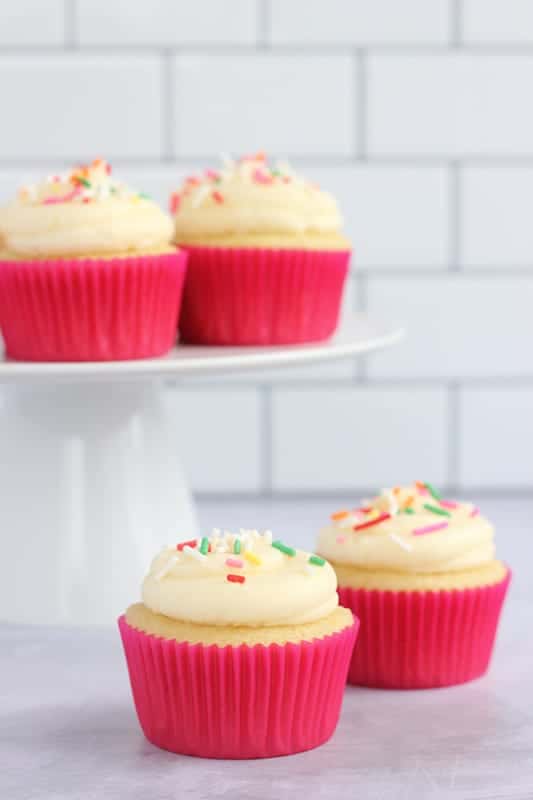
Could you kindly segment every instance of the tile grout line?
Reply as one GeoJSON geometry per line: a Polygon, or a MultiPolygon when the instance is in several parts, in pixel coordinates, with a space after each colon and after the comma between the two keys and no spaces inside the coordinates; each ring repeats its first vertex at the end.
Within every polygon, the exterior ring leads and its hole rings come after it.
{"type": "Polygon", "coordinates": [[[162,105],[161,110],[161,127],[162,133],[161,140],[162,162],[167,164],[174,161],[174,136],[175,126],[174,77],[174,67],[178,65],[174,60],[173,54],[167,50],[161,50],[161,80],[160,85],[161,101],[162,105]]]}
{"type": "Polygon", "coordinates": [[[451,0],[450,21],[450,46],[455,49],[460,49],[463,45],[463,0],[451,0]]]}
{"type": "Polygon", "coordinates": [[[447,475],[448,484],[455,488],[460,486],[459,478],[460,474],[460,387],[459,381],[450,381],[448,385],[448,410],[446,422],[449,448],[448,454],[447,475]]]}
{"type": "MultiPolygon", "coordinates": [[[[356,280],[355,285],[356,289],[355,300],[355,307],[354,311],[361,313],[367,311],[368,305],[368,275],[356,275],[356,280]]],[[[355,359],[354,366],[354,378],[357,384],[366,383],[368,380],[368,355],[361,355],[355,359]]]]}
{"type": "Polygon", "coordinates": [[[459,164],[455,162],[449,165],[449,206],[448,257],[449,271],[456,272],[461,270],[461,234],[462,230],[461,221],[461,215],[462,211],[461,204],[461,173],[459,164]]]}
{"type": "Polygon", "coordinates": [[[367,145],[368,131],[367,127],[368,119],[368,107],[367,52],[364,48],[355,50],[354,67],[354,84],[352,92],[353,112],[355,116],[354,125],[354,154],[358,161],[366,162],[367,158],[367,145]]]}
{"type": "Polygon", "coordinates": [[[270,4],[268,0],[256,0],[256,15],[257,19],[256,26],[256,49],[259,51],[271,48],[270,38],[271,26],[270,4]]]}
{"type": "Polygon", "coordinates": [[[78,48],[78,15],[77,0],[64,0],[63,16],[64,22],[64,50],[66,51],[73,50],[78,48]]]}

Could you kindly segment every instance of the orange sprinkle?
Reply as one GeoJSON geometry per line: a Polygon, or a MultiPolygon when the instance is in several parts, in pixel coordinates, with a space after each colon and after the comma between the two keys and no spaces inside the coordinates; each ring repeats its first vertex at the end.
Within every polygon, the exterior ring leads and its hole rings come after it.
{"type": "Polygon", "coordinates": [[[333,521],[337,521],[345,518],[349,515],[349,511],[342,510],[331,514],[331,518],[333,521]]]}
{"type": "Polygon", "coordinates": [[[406,508],[411,506],[413,504],[414,500],[414,496],[412,495],[410,496],[409,496],[402,506],[402,508],[406,508]]]}
{"type": "Polygon", "coordinates": [[[394,487],[392,490],[393,494],[398,495],[400,492],[400,487],[394,487]]]}

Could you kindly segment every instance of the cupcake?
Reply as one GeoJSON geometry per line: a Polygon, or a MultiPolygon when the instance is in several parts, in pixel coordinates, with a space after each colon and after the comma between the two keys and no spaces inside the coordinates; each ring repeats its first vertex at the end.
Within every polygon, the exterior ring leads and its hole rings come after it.
{"type": "Polygon", "coordinates": [[[331,561],[337,575],[340,603],[355,613],[361,622],[361,633],[349,669],[349,682],[365,686],[408,689],[438,687],[462,683],[481,676],[488,669],[500,613],[510,580],[510,570],[495,557],[492,526],[472,504],[444,500],[430,484],[419,482],[411,486],[386,490],[356,510],[341,510],[332,515],[331,524],[320,531],[317,552],[331,561]]]}
{"type": "Polygon", "coordinates": [[[14,201],[0,210],[0,325],[8,356],[14,359],[34,361],[97,361],[141,358],[162,355],[172,347],[175,337],[187,256],[171,244],[173,229],[172,219],[146,196],[133,191],[111,177],[109,165],[99,159],[87,166],[76,168],[66,174],[50,176],[40,184],[22,187],[14,201]]]}
{"type": "Polygon", "coordinates": [[[346,677],[358,626],[351,612],[338,605],[335,572],[323,559],[273,540],[270,532],[242,531],[238,534],[214,532],[212,536],[181,543],[163,550],[154,560],[142,586],[142,602],[130,606],[119,622],[136,710],[145,736],[156,746],[178,753],[204,757],[237,759],[279,756],[314,748],[331,737],[338,720],[346,677]]]}
{"type": "Polygon", "coordinates": [[[189,252],[189,267],[180,322],[180,335],[187,342],[212,345],[273,345],[294,344],[325,340],[335,331],[350,254],[350,244],[341,233],[342,220],[333,196],[296,175],[285,163],[270,168],[262,153],[235,162],[227,160],[219,171],[207,170],[201,177],[187,177],[180,191],[171,196],[171,210],[175,217],[175,242],[189,252]]]}

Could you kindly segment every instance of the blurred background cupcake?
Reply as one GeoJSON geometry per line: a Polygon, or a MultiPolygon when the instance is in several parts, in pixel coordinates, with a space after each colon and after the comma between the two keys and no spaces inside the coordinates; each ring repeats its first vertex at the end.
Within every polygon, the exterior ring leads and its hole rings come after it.
{"type": "Polygon", "coordinates": [[[351,609],[360,619],[361,631],[349,671],[349,681],[354,684],[392,688],[429,688],[466,682],[482,675],[488,667],[500,614],[510,579],[509,569],[495,558],[492,526],[472,504],[444,500],[431,484],[419,483],[386,490],[360,508],[333,513],[331,524],[320,531],[317,552],[330,560],[337,574],[341,604],[351,609]]]}
{"type": "Polygon", "coordinates": [[[112,178],[110,166],[99,158],[89,165],[78,167],[64,174],[50,176],[41,183],[22,187],[14,201],[0,210],[0,324],[8,356],[15,359],[37,361],[91,361],[141,358],[165,354],[174,343],[187,256],[172,245],[172,220],[151,200],[112,178]]]}
{"type": "Polygon", "coordinates": [[[119,622],[137,714],[144,733],[153,744],[178,753],[215,758],[257,758],[283,755],[313,748],[330,738],[338,721],[348,666],[359,625],[350,611],[338,605],[335,573],[324,559],[273,540],[270,532],[242,531],[238,534],[216,532],[212,535],[166,548],[155,558],[143,584],[143,602],[130,606],[119,622]]]}
{"type": "Polygon", "coordinates": [[[350,254],[350,244],[341,232],[342,220],[333,196],[295,174],[286,163],[269,166],[262,152],[236,161],[225,159],[221,170],[206,170],[203,175],[186,179],[181,189],[171,196],[171,210],[175,217],[175,242],[189,252],[189,267],[180,322],[181,337],[188,342],[216,345],[271,345],[312,342],[327,339],[336,328],[350,254]]]}

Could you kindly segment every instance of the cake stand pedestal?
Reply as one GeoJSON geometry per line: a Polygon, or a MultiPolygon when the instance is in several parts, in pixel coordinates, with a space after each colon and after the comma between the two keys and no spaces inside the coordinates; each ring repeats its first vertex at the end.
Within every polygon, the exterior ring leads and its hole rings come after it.
{"type": "Polygon", "coordinates": [[[150,559],[163,544],[196,535],[197,531],[193,504],[179,459],[180,448],[165,403],[165,380],[226,372],[306,364],[370,352],[394,344],[403,334],[398,328],[373,322],[363,314],[345,320],[334,337],[323,344],[269,348],[222,348],[179,346],[164,358],[129,362],[59,363],[0,362],[0,527],[3,543],[0,565],[0,618],[17,623],[70,624],[108,623],[138,596],[139,585],[150,559]]]}

